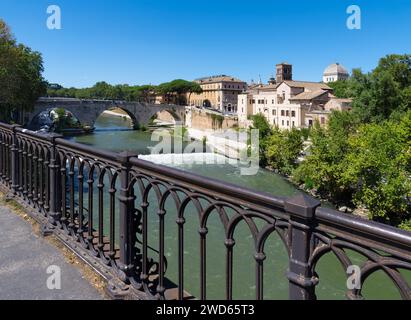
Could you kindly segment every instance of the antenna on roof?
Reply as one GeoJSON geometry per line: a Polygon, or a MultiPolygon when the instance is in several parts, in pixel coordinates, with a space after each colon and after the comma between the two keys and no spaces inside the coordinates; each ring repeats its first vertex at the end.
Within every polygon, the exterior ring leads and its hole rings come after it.
{"type": "Polygon", "coordinates": [[[259,73],[259,84],[262,85],[261,75],[259,73]]]}

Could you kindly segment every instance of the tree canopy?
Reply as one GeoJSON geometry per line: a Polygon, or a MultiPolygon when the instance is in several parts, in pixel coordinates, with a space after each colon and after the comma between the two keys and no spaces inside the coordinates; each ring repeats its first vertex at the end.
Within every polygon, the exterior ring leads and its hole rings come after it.
{"type": "Polygon", "coordinates": [[[320,194],[334,202],[350,203],[355,206],[367,209],[371,219],[387,223],[411,230],[411,55],[389,55],[380,59],[378,66],[370,73],[364,74],[359,70],[354,70],[350,79],[329,84],[334,88],[334,94],[340,97],[353,97],[353,112],[333,112],[327,128],[320,128],[318,124],[312,129],[310,135],[312,143],[309,156],[292,172],[294,181],[305,184],[307,188],[315,188],[320,194]]]}
{"type": "Polygon", "coordinates": [[[353,99],[353,111],[333,112],[330,116],[327,126],[323,127],[317,122],[309,131],[310,147],[304,160],[300,164],[296,162],[303,146],[304,130],[283,131],[276,128],[271,128],[263,115],[252,116],[254,127],[260,129],[260,157],[262,165],[268,166],[285,175],[291,175],[293,181],[338,206],[347,206],[360,209],[368,214],[369,218],[406,229],[411,231],[411,55],[389,55],[380,59],[378,66],[371,73],[364,74],[358,69],[353,70],[352,77],[347,80],[330,83],[337,97],[353,99]]]}
{"type": "Polygon", "coordinates": [[[131,86],[126,84],[118,85],[111,85],[105,82],[98,82],[93,87],[77,89],[75,88],[53,88],[49,87],[47,92],[48,96],[55,97],[70,97],[82,99],[102,99],[115,100],[138,101],[147,103],[152,101],[156,95],[162,95],[165,101],[180,104],[187,102],[183,98],[185,94],[197,93],[201,93],[202,89],[197,83],[181,79],[177,79],[170,82],[163,83],[157,86],[151,85],[141,85],[131,86]]]}
{"type": "Polygon", "coordinates": [[[353,108],[361,122],[365,122],[382,121],[390,117],[395,117],[407,110],[411,107],[411,55],[407,54],[402,55],[392,54],[385,57],[381,58],[377,67],[373,71],[366,74],[362,73],[360,69],[354,69],[351,78],[328,84],[334,89],[334,93],[337,97],[346,98],[353,98],[353,108]]]}
{"type": "Polygon", "coordinates": [[[4,21],[0,19],[0,115],[3,121],[11,121],[13,111],[29,110],[33,107],[38,98],[46,93],[46,83],[42,76],[43,68],[43,62],[41,54],[34,51],[22,44],[18,44],[11,33],[9,28],[4,21]]]}

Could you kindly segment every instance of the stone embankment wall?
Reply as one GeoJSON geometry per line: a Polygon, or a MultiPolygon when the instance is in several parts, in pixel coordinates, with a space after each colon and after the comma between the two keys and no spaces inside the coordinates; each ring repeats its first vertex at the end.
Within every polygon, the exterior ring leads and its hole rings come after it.
{"type": "Polygon", "coordinates": [[[204,130],[210,129],[214,130],[235,128],[238,127],[238,118],[235,116],[224,116],[220,114],[210,111],[193,107],[194,108],[186,108],[186,127],[204,130]]]}

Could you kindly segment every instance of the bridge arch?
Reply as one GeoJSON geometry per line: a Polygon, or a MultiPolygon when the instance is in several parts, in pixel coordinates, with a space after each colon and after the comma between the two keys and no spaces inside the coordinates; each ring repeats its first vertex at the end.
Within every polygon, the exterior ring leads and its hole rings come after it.
{"type": "Polygon", "coordinates": [[[39,130],[47,126],[50,128],[55,125],[52,116],[53,116],[52,111],[56,112],[58,108],[65,111],[65,113],[72,117],[70,121],[71,121],[74,126],[76,123],[79,128],[82,127],[83,123],[77,114],[71,110],[65,107],[61,107],[55,106],[57,107],[52,107],[45,110],[42,110],[34,114],[26,125],[27,128],[31,130],[39,130]]]}
{"type": "Polygon", "coordinates": [[[32,122],[33,118],[43,111],[54,108],[62,108],[72,113],[80,122],[84,126],[94,127],[94,124],[98,117],[105,111],[114,108],[120,108],[126,112],[137,126],[147,125],[152,117],[159,112],[166,111],[170,114],[177,123],[184,122],[185,106],[164,104],[151,104],[135,102],[103,100],[84,100],[69,98],[40,98],[36,104],[33,111],[24,115],[24,124],[28,125],[32,122]]]}
{"type": "Polygon", "coordinates": [[[101,116],[105,115],[111,115],[117,117],[126,117],[130,120],[131,124],[131,127],[135,129],[139,127],[140,125],[134,114],[127,109],[120,106],[112,106],[101,112],[96,118],[93,122],[93,127],[95,124],[101,116]]]}
{"type": "Polygon", "coordinates": [[[172,110],[163,109],[154,113],[153,114],[150,118],[148,123],[151,124],[155,119],[159,120],[163,122],[167,122],[171,124],[180,124],[182,120],[182,117],[172,110]]]}

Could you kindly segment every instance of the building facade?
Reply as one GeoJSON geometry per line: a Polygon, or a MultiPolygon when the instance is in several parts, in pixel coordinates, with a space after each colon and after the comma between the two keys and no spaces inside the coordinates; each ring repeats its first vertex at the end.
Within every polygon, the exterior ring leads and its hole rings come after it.
{"type": "Polygon", "coordinates": [[[238,105],[238,95],[246,91],[248,85],[244,81],[225,75],[208,77],[195,80],[201,87],[203,91],[201,94],[192,93],[187,95],[188,104],[191,106],[197,106],[219,110],[223,113],[236,113],[238,105]]]}
{"type": "Polygon", "coordinates": [[[337,99],[332,95],[332,90],[327,84],[318,82],[296,81],[292,80],[291,67],[284,68],[280,67],[289,64],[281,64],[276,66],[276,80],[281,80],[281,82],[274,82],[272,78],[267,85],[259,85],[252,88],[238,96],[238,119],[240,127],[248,127],[250,124],[250,116],[258,114],[264,115],[270,124],[281,129],[301,128],[312,126],[316,120],[322,125],[326,125],[329,116],[333,110],[345,110],[350,108],[350,99],[337,99]],[[279,74],[280,69],[283,74],[279,74]]]}
{"type": "Polygon", "coordinates": [[[339,63],[335,63],[330,65],[324,70],[323,77],[323,82],[326,83],[334,82],[340,80],[345,80],[349,78],[349,74],[347,70],[340,64],[339,63]]]}
{"type": "Polygon", "coordinates": [[[305,115],[305,127],[310,127],[317,121],[322,126],[327,125],[329,117],[333,110],[338,111],[352,111],[352,99],[342,99],[331,97],[328,102],[324,105],[315,106],[309,109],[309,110],[305,115]]]}

